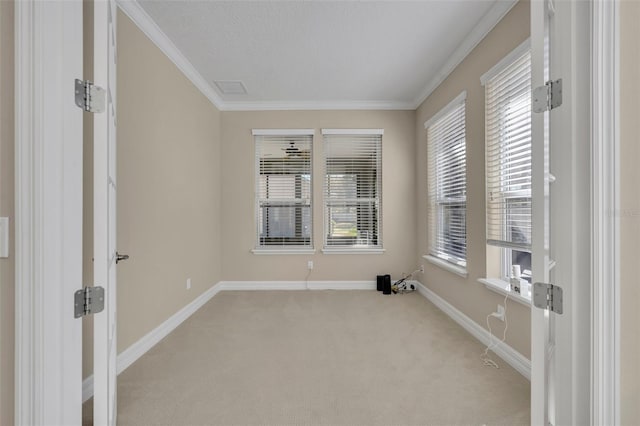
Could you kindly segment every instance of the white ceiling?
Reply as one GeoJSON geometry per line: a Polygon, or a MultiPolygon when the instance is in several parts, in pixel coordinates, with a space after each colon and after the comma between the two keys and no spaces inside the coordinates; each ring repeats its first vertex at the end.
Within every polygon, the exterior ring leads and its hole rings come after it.
{"type": "Polygon", "coordinates": [[[178,65],[220,109],[394,108],[413,109],[430,93],[515,3],[511,0],[386,1],[182,1],[141,0],[119,2],[122,8],[178,65]],[[215,84],[216,80],[241,81],[247,89],[247,94],[222,94],[215,84]]]}

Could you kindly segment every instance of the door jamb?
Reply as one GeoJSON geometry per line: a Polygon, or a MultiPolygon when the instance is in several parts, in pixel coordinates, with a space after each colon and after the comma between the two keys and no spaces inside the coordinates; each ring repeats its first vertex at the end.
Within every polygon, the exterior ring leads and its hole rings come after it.
{"type": "Polygon", "coordinates": [[[591,203],[592,227],[591,256],[592,260],[591,353],[591,424],[620,424],[620,338],[619,211],[619,138],[620,134],[619,117],[619,1],[591,1],[592,13],[591,60],[592,86],[591,117],[592,192],[591,203]]]}
{"type": "Polygon", "coordinates": [[[73,288],[82,288],[82,111],[74,105],[72,74],[82,75],[82,2],[48,2],[27,0],[15,2],[15,164],[16,181],[15,242],[16,289],[15,308],[15,424],[81,424],[81,353],[82,323],[73,317],[73,288]]]}

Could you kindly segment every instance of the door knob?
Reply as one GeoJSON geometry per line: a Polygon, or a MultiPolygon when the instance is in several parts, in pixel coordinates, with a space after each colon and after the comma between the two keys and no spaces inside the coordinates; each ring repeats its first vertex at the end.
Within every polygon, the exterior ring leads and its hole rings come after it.
{"type": "Polygon", "coordinates": [[[129,259],[129,255],[123,254],[119,254],[117,251],[116,254],[116,264],[121,261],[127,260],[129,259]]]}

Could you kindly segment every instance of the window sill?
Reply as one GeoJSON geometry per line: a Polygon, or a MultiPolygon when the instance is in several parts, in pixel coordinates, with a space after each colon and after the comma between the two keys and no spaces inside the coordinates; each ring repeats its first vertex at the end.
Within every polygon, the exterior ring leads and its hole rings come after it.
{"type": "Polygon", "coordinates": [[[510,299],[515,301],[521,304],[526,306],[531,307],[531,301],[530,297],[527,297],[517,293],[511,291],[509,283],[500,279],[492,278],[481,278],[477,280],[486,286],[486,288],[497,293],[504,295],[508,295],[510,299]]]}
{"type": "Polygon", "coordinates": [[[356,254],[373,254],[377,255],[380,254],[384,254],[385,249],[381,248],[324,248],[322,250],[323,254],[356,254]]]}
{"type": "Polygon", "coordinates": [[[464,278],[468,278],[468,273],[466,268],[453,264],[445,260],[436,257],[431,255],[424,255],[423,258],[433,264],[439,267],[455,274],[464,278]]]}
{"type": "Polygon", "coordinates": [[[312,248],[300,248],[294,249],[296,248],[284,249],[280,248],[276,249],[260,248],[250,250],[252,253],[258,255],[304,255],[315,254],[316,250],[312,248]]]}

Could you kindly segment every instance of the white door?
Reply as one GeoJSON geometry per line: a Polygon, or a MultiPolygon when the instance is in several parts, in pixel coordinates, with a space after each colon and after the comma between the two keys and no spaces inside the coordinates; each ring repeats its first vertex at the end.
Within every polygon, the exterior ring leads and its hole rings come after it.
{"type": "Polygon", "coordinates": [[[589,78],[589,6],[587,2],[532,0],[531,10],[532,88],[543,86],[549,81],[562,80],[562,104],[548,111],[539,113],[533,112],[532,123],[533,189],[532,215],[533,219],[532,249],[533,255],[533,282],[548,283],[561,287],[563,292],[562,315],[549,310],[532,307],[531,386],[531,420],[534,425],[589,424],[589,284],[590,280],[589,221],[589,78]]]}
{"type": "Polygon", "coordinates": [[[94,4],[94,84],[106,90],[106,103],[105,112],[94,114],[94,283],[105,288],[105,304],[104,311],[95,315],[94,322],[94,425],[115,425],[117,412],[116,401],[116,365],[117,347],[116,332],[117,328],[116,291],[116,266],[117,262],[116,239],[116,99],[116,0],[96,0],[94,4]]]}
{"type": "MultiPolygon", "coordinates": [[[[533,283],[550,283],[550,212],[550,196],[549,192],[550,180],[549,159],[550,135],[550,111],[542,112],[534,112],[532,118],[532,220],[533,224],[532,241],[532,261],[533,283]]],[[[532,363],[531,382],[531,425],[547,425],[554,422],[554,376],[553,361],[555,338],[553,331],[554,313],[547,309],[540,309],[532,306],[531,317],[532,336],[531,359],[532,363]]],[[[552,21],[552,13],[549,0],[531,1],[531,22],[532,88],[543,86],[550,80],[550,67],[549,54],[551,46],[550,36],[552,21]]]]}

